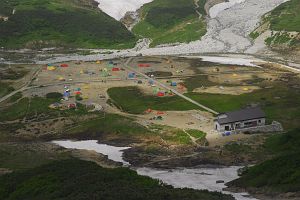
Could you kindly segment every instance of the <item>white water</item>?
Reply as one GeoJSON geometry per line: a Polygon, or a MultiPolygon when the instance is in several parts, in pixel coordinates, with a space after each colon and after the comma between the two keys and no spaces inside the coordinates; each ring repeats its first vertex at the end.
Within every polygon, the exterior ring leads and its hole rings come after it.
{"type": "MultiPolygon", "coordinates": [[[[255,200],[254,198],[243,196],[248,194],[246,193],[232,193],[225,191],[221,190],[226,187],[223,182],[218,184],[215,182],[222,179],[225,183],[238,178],[237,171],[239,167],[235,166],[231,167],[219,168],[195,168],[191,169],[185,168],[180,169],[166,170],[147,168],[140,168],[136,169],[138,174],[148,176],[155,179],[158,179],[165,183],[173,186],[176,188],[185,188],[202,189],[206,189],[210,191],[218,191],[226,194],[230,194],[234,196],[237,200],[255,200]]],[[[102,144],[98,144],[96,140],[78,141],[72,141],[68,140],[66,141],[52,141],[56,144],[69,149],[74,149],[93,150],[97,152],[108,156],[109,159],[119,162],[121,162],[126,165],[130,164],[122,159],[123,150],[130,148],[128,147],[116,147],[108,145],[102,144]]]]}
{"type": "Polygon", "coordinates": [[[209,13],[210,17],[213,18],[217,17],[217,16],[220,12],[225,10],[235,5],[236,4],[244,2],[246,0],[230,0],[227,2],[225,2],[217,4],[210,8],[209,13]]]}
{"type": "Polygon", "coordinates": [[[123,165],[130,165],[129,163],[123,160],[123,151],[130,148],[131,147],[117,147],[104,144],[99,144],[96,140],[76,141],[66,140],[62,140],[64,141],[51,141],[54,143],[65,148],[71,149],[90,150],[103,154],[108,156],[109,159],[114,161],[123,163],[123,165]]]}
{"type": "Polygon", "coordinates": [[[95,1],[99,2],[99,8],[104,12],[117,20],[119,20],[123,17],[124,17],[127,12],[131,11],[135,11],[137,10],[145,4],[154,1],[152,0],[97,0],[95,1]]]}

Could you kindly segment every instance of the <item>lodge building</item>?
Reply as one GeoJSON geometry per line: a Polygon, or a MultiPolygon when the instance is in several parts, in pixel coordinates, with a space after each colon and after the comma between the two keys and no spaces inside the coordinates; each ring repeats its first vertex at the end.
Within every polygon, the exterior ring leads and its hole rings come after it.
{"type": "Polygon", "coordinates": [[[216,118],[214,122],[215,130],[222,132],[229,131],[240,130],[253,127],[264,126],[265,124],[265,113],[258,107],[249,107],[251,108],[246,108],[241,110],[219,114],[216,118]]]}

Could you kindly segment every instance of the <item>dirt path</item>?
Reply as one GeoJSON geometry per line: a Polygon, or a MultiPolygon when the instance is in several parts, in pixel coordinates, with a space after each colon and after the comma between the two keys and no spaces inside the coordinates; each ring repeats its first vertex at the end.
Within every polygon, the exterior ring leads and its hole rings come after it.
{"type": "Polygon", "coordinates": [[[202,17],[202,15],[198,10],[199,6],[200,7],[198,3],[199,3],[199,0],[194,0],[195,8],[195,10],[198,16],[199,16],[199,21],[202,17]]]}
{"type": "Polygon", "coordinates": [[[0,99],[0,103],[6,100],[19,92],[25,91],[26,90],[31,87],[28,86],[32,83],[32,82],[38,75],[41,72],[42,68],[43,67],[39,67],[29,80],[25,83],[24,84],[22,87],[17,90],[16,90],[5,96],[1,98],[0,99]]]}

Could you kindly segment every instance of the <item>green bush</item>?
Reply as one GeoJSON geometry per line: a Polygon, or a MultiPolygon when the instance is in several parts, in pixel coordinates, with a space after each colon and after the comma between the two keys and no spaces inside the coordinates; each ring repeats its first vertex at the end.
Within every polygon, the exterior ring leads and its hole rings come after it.
{"type": "Polygon", "coordinates": [[[46,96],[46,98],[51,99],[60,99],[64,96],[60,93],[56,92],[50,92],[52,93],[47,93],[46,96]]]}
{"type": "Polygon", "coordinates": [[[146,200],[197,200],[201,199],[218,200],[231,200],[235,199],[231,195],[227,195],[216,192],[212,192],[189,189],[175,189],[170,186],[163,185],[157,180],[152,179],[148,177],[138,175],[135,171],[125,168],[108,169],[100,167],[96,164],[91,162],[76,160],[69,160],[57,161],[47,165],[22,172],[16,172],[6,175],[0,177],[0,196],[4,199],[42,199],[46,200],[51,199],[58,199],[62,200],[73,199],[71,200],[88,199],[117,200],[137,200],[141,199],[146,200]]]}

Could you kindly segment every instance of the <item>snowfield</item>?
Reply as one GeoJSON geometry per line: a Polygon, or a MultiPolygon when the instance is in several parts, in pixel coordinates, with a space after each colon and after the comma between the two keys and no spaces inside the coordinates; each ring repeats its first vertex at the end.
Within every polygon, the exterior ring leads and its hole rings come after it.
{"type": "Polygon", "coordinates": [[[127,12],[131,11],[135,11],[145,4],[154,1],[152,0],[96,0],[99,4],[99,8],[104,12],[117,20],[119,20],[124,17],[127,12]]]}

